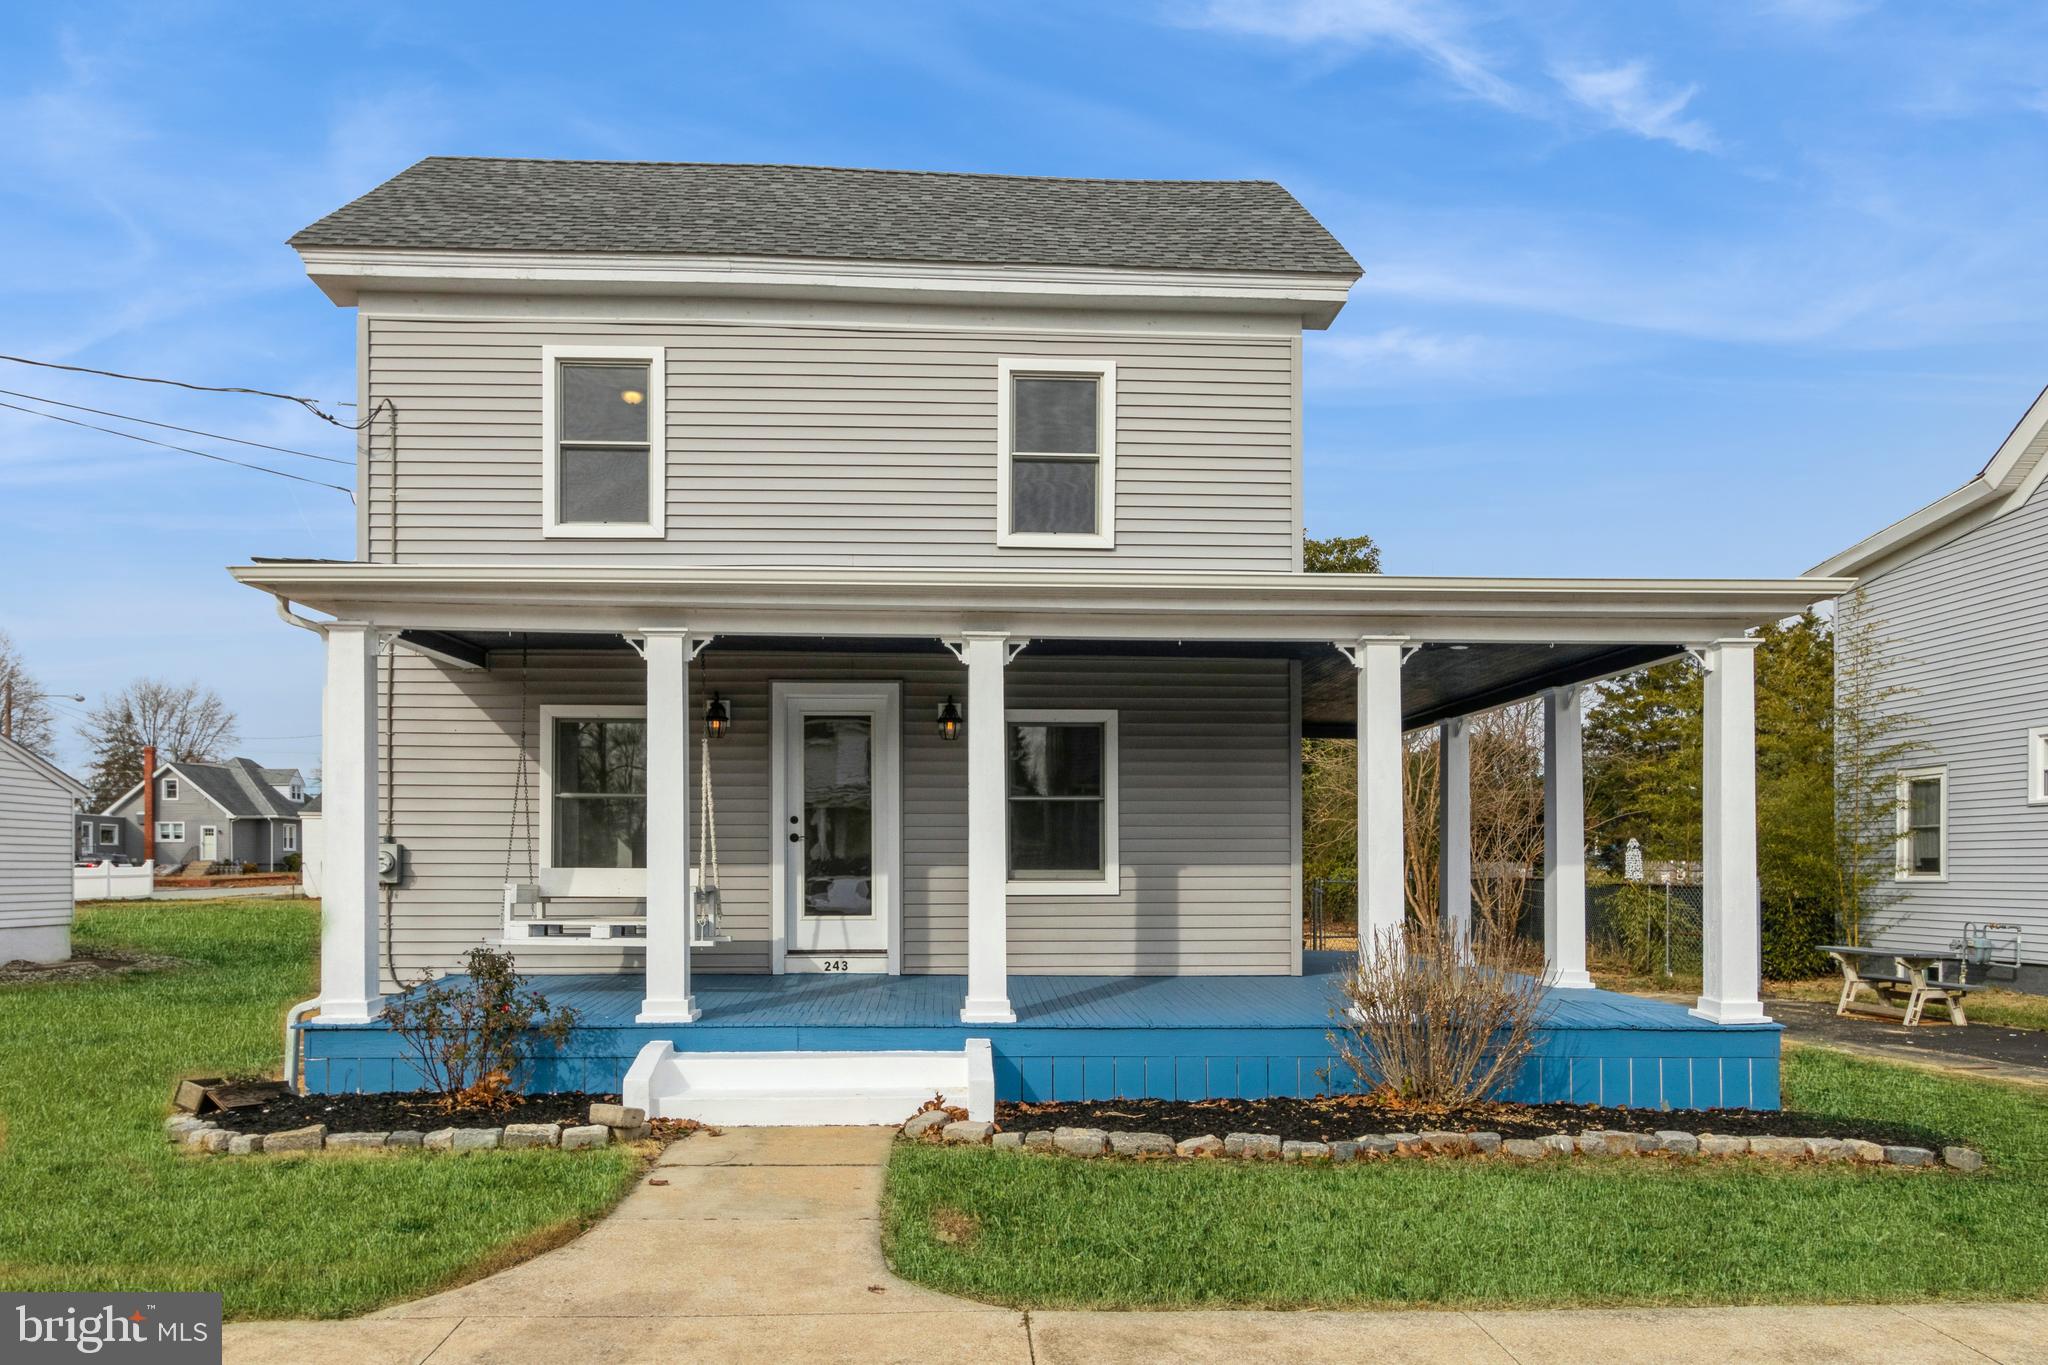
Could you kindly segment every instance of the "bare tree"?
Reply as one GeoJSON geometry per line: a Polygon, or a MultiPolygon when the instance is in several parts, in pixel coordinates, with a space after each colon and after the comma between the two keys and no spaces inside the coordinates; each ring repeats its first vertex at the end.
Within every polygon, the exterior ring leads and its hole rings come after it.
{"type": "Polygon", "coordinates": [[[79,730],[94,752],[89,780],[96,806],[103,809],[141,780],[142,749],[154,745],[162,762],[214,762],[226,757],[237,736],[237,719],[217,693],[197,682],[174,684],[148,678],[136,680],[97,704],[79,730]]]}
{"type": "Polygon", "coordinates": [[[1529,878],[1543,851],[1542,705],[1533,699],[1514,703],[1470,718],[1473,891],[1474,936],[1511,936],[1519,922],[1529,878]]]}
{"type": "Polygon", "coordinates": [[[1834,721],[1836,867],[1842,932],[1847,943],[1860,945],[1877,926],[1875,922],[1901,893],[1894,874],[1899,851],[1899,770],[1922,743],[1912,734],[1920,722],[1902,704],[1916,689],[1886,680],[1885,669],[1899,661],[1891,657],[1882,622],[1870,616],[1860,587],[1838,603],[1835,636],[1835,698],[1834,721]]]}
{"type": "Polygon", "coordinates": [[[5,630],[0,630],[0,733],[43,757],[54,757],[55,733],[55,716],[39,683],[29,672],[19,648],[5,630]]]}

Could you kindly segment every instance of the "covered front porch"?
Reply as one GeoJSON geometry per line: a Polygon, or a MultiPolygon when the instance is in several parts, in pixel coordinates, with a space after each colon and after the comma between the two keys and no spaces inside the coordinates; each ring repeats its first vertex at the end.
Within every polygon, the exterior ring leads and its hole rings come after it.
{"type": "MultiPolygon", "coordinates": [[[[551,1002],[573,1006],[583,1018],[564,1049],[537,1060],[530,1082],[536,1089],[617,1092],[636,1055],[650,1042],[667,1041],[680,1052],[804,1052],[960,1050],[971,1037],[991,1040],[997,1099],[1017,1101],[1303,1097],[1357,1088],[1327,1038],[1343,1004],[1339,983],[1350,953],[1305,953],[1302,975],[1247,977],[1016,976],[1009,979],[1013,1023],[965,1025],[958,1018],[969,986],[962,976],[698,974],[694,985],[701,1017],[684,1027],[639,1023],[642,982],[615,974],[562,975],[544,982],[551,1002]]],[[[1775,1024],[1716,1025],[1677,1005],[1597,989],[1551,989],[1537,1047],[1507,1099],[1652,1108],[1777,1108],[1779,1101],[1779,1030],[1775,1024]]],[[[314,1020],[303,1029],[303,1072],[307,1090],[335,1093],[417,1088],[397,1041],[381,1024],[341,1025],[314,1020]]]]}

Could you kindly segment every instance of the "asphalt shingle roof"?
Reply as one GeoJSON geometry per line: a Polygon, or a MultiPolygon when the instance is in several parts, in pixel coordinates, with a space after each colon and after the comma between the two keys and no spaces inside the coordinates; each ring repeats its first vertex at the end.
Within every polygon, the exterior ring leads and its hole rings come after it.
{"type": "Polygon", "coordinates": [[[293,247],[765,256],[957,263],[1361,274],[1355,259],[1286,189],[1271,181],[1099,180],[792,166],[429,157],[295,234],[293,247]]]}
{"type": "Polygon", "coordinates": [[[237,757],[222,764],[179,762],[174,767],[231,815],[240,818],[294,818],[299,810],[269,784],[266,769],[246,758],[237,757]]]}

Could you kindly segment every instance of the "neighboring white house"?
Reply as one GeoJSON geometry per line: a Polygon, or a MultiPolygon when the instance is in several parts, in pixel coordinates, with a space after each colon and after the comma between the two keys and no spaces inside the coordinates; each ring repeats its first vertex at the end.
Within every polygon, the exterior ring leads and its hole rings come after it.
{"type": "Polygon", "coordinates": [[[69,958],[74,907],[73,878],[79,820],[89,792],[82,784],[16,742],[0,737],[0,963],[18,960],[49,962],[69,958]]]}
{"type": "Polygon", "coordinates": [[[1861,599],[1844,599],[1840,630],[1868,629],[1887,660],[1877,684],[1907,689],[1889,703],[1917,722],[1908,732],[1917,745],[1896,772],[1898,844],[1894,872],[1897,899],[1877,916],[1873,939],[1881,945],[1935,952],[1986,940],[1997,960],[2022,957],[2021,986],[2048,990],[2048,489],[2048,391],[2043,391],[1978,475],[1962,487],[1835,556],[1813,572],[1858,578],[1861,599]]]}
{"type": "MultiPolygon", "coordinates": [[[[1322,575],[1303,572],[1303,332],[1330,326],[1361,270],[1288,191],[1270,182],[1080,180],[814,168],[428,158],[293,238],[314,282],[357,316],[360,495],[355,559],[260,560],[232,571],[325,641],[321,1028],[366,1024],[401,978],[458,968],[467,947],[504,942],[527,971],[609,974],[632,986],[642,1025],[698,1022],[691,972],[959,977],[944,1014],[956,1023],[1006,1025],[1021,977],[1301,976],[1300,740],[1358,737],[1363,920],[1375,932],[1403,924],[1402,734],[1437,724],[1458,755],[1465,717],[1523,697],[1547,700],[1550,836],[1545,936],[1562,986],[1586,989],[1580,748],[1585,683],[1693,649],[1707,662],[1705,893],[1709,956],[1698,1016],[1732,1029],[1759,1024],[1751,629],[1839,593],[1829,579],[1581,580],[1322,575]],[[716,931],[692,919],[691,884],[710,879],[723,899],[716,931]]],[[[1445,840],[1451,917],[1468,915],[1469,841],[1445,840]]],[[[1463,809],[1465,768],[1449,763],[1446,803],[1463,809]]]]}

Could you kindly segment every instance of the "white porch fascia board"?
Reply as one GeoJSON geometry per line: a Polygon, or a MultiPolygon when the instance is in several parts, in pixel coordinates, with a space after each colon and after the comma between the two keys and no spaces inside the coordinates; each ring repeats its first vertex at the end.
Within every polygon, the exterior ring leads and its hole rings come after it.
{"type": "Polygon", "coordinates": [[[742,297],[841,297],[882,301],[1012,305],[1051,300],[1095,306],[1217,312],[1299,313],[1305,326],[1326,329],[1345,303],[1355,276],[1314,272],[1257,272],[824,259],[795,257],[335,248],[307,248],[299,251],[309,276],[338,306],[355,306],[363,292],[653,294],[742,297]]]}
{"type": "Polygon", "coordinates": [[[434,565],[307,563],[244,565],[230,570],[239,581],[321,611],[401,629],[628,631],[672,618],[706,634],[951,635],[996,626],[1021,637],[1331,642],[1372,634],[1401,634],[1413,642],[1637,643],[1727,638],[1849,591],[1855,580],[1817,577],[1715,580],[1438,578],[1287,573],[1186,573],[1137,570],[894,570],[855,575],[831,568],[716,568],[558,564],[434,565]]]}

